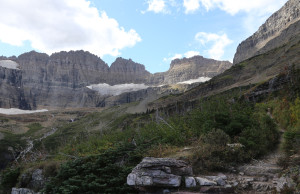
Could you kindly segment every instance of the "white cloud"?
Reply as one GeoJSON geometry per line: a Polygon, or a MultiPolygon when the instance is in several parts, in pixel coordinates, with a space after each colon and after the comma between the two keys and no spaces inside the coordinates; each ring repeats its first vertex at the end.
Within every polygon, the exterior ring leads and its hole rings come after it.
{"type": "Polygon", "coordinates": [[[196,51],[189,51],[184,54],[184,55],[186,58],[190,58],[197,55],[200,55],[200,52],[196,51]]]}
{"type": "Polygon", "coordinates": [[[185,13],[188,14],[192,13],[198,10],[203,7],[208,11],[218,8],[218,9],[222,10],[231,15],[235,15],[242,12],[246,14],[244,21],[244,27],[249,33],[253,33],[270,15],[276,11],[281,7],[282,7],[287,0],[250,0],[252,1],[246,0],[184,0],[183,5],[185,9],[185,13]]]}
{"type": "Polygon", "coordinates": [[[26,40],[30,41],[33,48],[49,54],[63,50],[87,50],[101,57],[105,55],[109,55],[116,56],[120,54],[120,50],[126,47],[131,47],[142,40],[135,30],[131,29],[127,31],[122,27],[121,28],[116,20],[107,16],[105,12],[99,12],[96,8],[91,6],[89,1],[85,0],[25,0],[15,0],[13,1],[1,1],[0,12],[0,41],[16,46],[21,46],[26,40]]]}
{"type": "Polygon", "coordinates": [[[216,8],[218,8],[232,15],[234,15],[238,13],[239,12],[245,12],[249,13],[254,11],[265,12],[270,12],[272,13],[281,7],[286,0],[250,0],[252,1],[246,0],[194,0],[200,2],[207,9],[205,10],[210,10],[216,8]]]}
{"type": "Polygon", "coordinates": [[[166,14],[171,14],[171,10],[170,7],[179,9],[176,11],[179,11],[181,4],[178,3],[177,0],[149,0],[145,2],[148,4],[148,8],[144,11],[141,11],[142,14],[145,14],[146,12],[150,12],[166,14]]]}
{"type": "Polygon", "coordinates": [[[200,4],[199,0],[184,0],[183,5],[185,9],[185,12],[186,14],[195,12],[197,10],[200,8],[200,4]]]}
{"type": "MultiPolygon", "coordinates": [[[[148,2],[147,0],[148,6],[148,7],[147,11],[149,12],[153,11],[151,12],[158,13],[168,13],[167,9],[166,8],[166,2],[163,0],[149,0],[148,2]]],[[[146,12],[141,12],[144,13],[146,12]]]]}
{"type": "Polygon", "coordinates": [[[182,59],[183,57],[190,58],[197,55],[200,55],[200,52],[196,51],[187,51],[186,53],[182,54],[176,54],[171,57],[165,58],[162,60],[165,62],[170,62],[175,59],[182,59]]]}
{"type": "Polygon", "coordinates": [[[220,35],[212,33],[211,33],[200,32],[195,35],[195,40],[199,42],[202,46],[209,47],[210,47],[208,50],[209,57],[217,60],[221,59],[221,58],[224,54],[225,47],[232,43],[232,40],[229,39],[225,33],[224,33],[220,35]]]}

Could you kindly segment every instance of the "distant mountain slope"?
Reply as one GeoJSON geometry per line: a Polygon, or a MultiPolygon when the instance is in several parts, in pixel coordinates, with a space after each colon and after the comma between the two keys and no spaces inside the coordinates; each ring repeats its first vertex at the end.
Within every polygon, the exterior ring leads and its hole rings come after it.
{"type": "Polygon", "coordinates": [[[282,45],[286,43],[296,34],[300,32],[300,0],[289,0],[283,7],[272,15],[255,33],[244,41],[238,46],[237,51],[234,57],[233,64],[236,64],[257,55],[264,53],[282,45]]]}
{"type": "MultiPolygon", "coordinates": [[[[212,77],[223,71],[231,66],[231,62],[222,62],[204,58],[199,56],[188,59],[177,60],[173,61],[169,71],[152,75],[146,70],[144,65],[135,62],[130,59],[117,58],[110,67],[100,58],[88,52],[80,51],[61,52],[52,54],[50,57],[46,54],[33,51],[23,54],[18,57],[0,57],[0,61],[2,65],[0,72],[3,76],[1,86],[4,90],[0,92],[2,94],[0,102],[0,107],[11,108],[9,107],[21,108],[20,104],[24,107],[35,109],[38,107],[92,107],[105,105],[104,100],[108,97],[86,87],[95,84],[104,83],[112,85],[129,83],[140,84],[145,84],[149,86],[168,84],[173,84],[182,81],[198,78],[204,75],[208,77],[212,77]],[[19,70],[17,78],[18,85],[14,84],[14,80],[4,81],[9,77],[7,68],[4,68],[8,65],[7,60],[10,60],[14,67],[18,66],[19,70]],[[19,100],[22,99],[22,104],[19,100]]],[[[119,100],[119,102],[110,102],[117,105],[120,102],[130,102],[141,99],[139,97],[129,98],[123,96],[127,99],[113,98],[119,100]]],[[[143,96],[143,98],[147,96],[146,92],[143,96]]]]}
{"type": "MultiPolygon", "coordinates": [[[[293,68],[296,69],[300,69],[300,33],[294,33],[288,42],[286,42],[280,46],[264,53],[253,57],[235,65],[230,68],[223,73],[213,78],[209,81],[198,86],[180,95],[175,96],[165,97],[153,102],[149,104],[148,109],[154,109],[164,107],[175,104],[178,102],[185,102],[194,100],[203,97],[208,96],[222,92],[236,87],[245,86],[252,84],[262,83],[268,81],[272,78],[280,74],[285,75],[289,77],[288,70],[293,68]]],[[[291,25],[287,30],[288,31],[293,29],[295,25],[291,25]]]]}

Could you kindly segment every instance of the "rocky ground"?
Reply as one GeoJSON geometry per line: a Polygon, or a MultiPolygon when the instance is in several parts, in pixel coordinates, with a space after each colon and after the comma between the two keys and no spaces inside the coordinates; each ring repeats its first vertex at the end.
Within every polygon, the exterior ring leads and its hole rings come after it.
{"type": "MultiPolygon", "coordinates": [[[[218,172],[210,174],[194,174],[189,170],[189,173],[182,173],[183,169],[191,169],[183,161],[174,159],[174,157],[161,159],[157,158],[145,158],[132,172],[127,179],[127,183],[140,189],[141,193],[173,193],[180,194],[203,193],[254,193],[258,194],[269,193],[279,193],[284,189],[296,186],[290,176],[286,176],[282,174],[283,169],[277,164],[280,158],[284,157],[284,153],[280,148],[283,138],[281,138],[279,143],[274,151],[260,159],[256,160],[254,159],[249,163],[230,169],[230,172],[224,173],[218,172]],[[175,165],[178,169],[174,169],[175,165]]],[[[184,155],[189,149],[184,149],[180,151],[184,155]]],[[[174,155],[178,156],[178,152],[174,155]]]]}

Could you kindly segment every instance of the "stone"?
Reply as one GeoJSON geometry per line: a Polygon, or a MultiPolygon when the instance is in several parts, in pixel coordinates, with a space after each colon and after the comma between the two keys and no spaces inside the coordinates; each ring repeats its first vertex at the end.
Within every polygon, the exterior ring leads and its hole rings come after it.
{"type": "Polygon", "coordinates": [[[270,16],[264,24],[260,26],[259,30],[257,31],[251,36],[241,43],[239,45],[235,54],[233,62],[234,65],[252,57],[266,52],[278,47],[282,45],[294,37],[295,33],[300,32],[299,20],[300,4],[299,0],[289,0],[282,8],[270,16]]]}
{"type": "Polygon", "coordinates": [[[223,186],[227,183],[225,181],[227,178],[225,175],[221,174],[217,176],[205,176],[205,178],[206,178],[213,181],[217,183],[217,185],[223,186]]]}
{"type": "MultiPolygon", "coordinates": [[[[181,81],[185,81],[198,78],[204,76],[210,78],[228,69],[232,64],[227,61],[218,61],[211,59],[207,59],[200,56],[174,61],[167,72],[152,74],[147,71],[144,65],[135,62],[130,59],[117,58],[110,67],[99,57],[83,50],[79,51],[60,52],[49,55],[33,51],[22,54],[18,57],[0,57],[0,95],[2,98],[0,102],[2,108],[10,108],[35,109],[40,106],[61,107],[88,107],[105,106],[132,102],[142,100],[138,97],[128,100],[128,95],[122,96],[122,98],[110,98],[108,102],[103,101],[110,96],[101,95],[98,91],[92,90],[86,87],[95,84],[105,83],[111,85],[131,83],[151,85],[174,84],[181,81]],[[5,68],[7,61],[19,67],[14,69],[5,68]]],[[[139,96],[145,98],[147,97],[139,96]]]]}
{"type": "Polygon", "coordinates": [[[31,180],[29,184],[28,183],[28,187],[34,190],[40,190],[44,187],[46,180],[43,174],[43,170],[41,169],[36,169],[32,172],[31,179],[31,180]]]}
{"type": "Polygon", "coordinates": [[[188,188],[196,187],[196,182],[194,177],[185,177],[185,186],[188,188]]]}
{"type": "Polygon", "coordinates": [[[196,179],[200,186],[216,186],[217,184],[215,181],[209,180],[205,178],[201,177],[196,177],[196,179]]]}
{"type": "Polygon", "coordinates": [[[34,191],[26,188],[12,188],[11,194],[36,194],[34,191]]]}
{"type": "Polygon", "coordinates": [[[160,187],[175,188],[181,186],[181,176],[192,176],[192,169],[187,162],[181,160],[177,160],[169,158],[151,158],[147,157],[142,160],[142,162],[137,165],[127,177],[127,184],[131,186],[142,187],[160,187]]]}
{"type": "Polygon", "coordinates": [[[280,177],[276,182],[277,186],[276,184],[276,190],[279,192],[285,187],[291,188],[295,186],[296,185],[292,179],[288,177],[280,177]]]}

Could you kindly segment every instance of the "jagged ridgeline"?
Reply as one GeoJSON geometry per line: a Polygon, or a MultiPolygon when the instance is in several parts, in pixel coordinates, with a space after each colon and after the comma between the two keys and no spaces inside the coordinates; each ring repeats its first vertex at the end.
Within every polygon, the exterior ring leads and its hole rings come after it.
{"type": "MultiPolygon", "coordinates": [[[[2,107],[19,107],[30,108],[42,106],[73,107],[68,109],[59,109],[37,114],[16,116],[0,116],[0,143],[1,191],[14,194],[43,192],[48,193],[137,193],[142,192],[155,193],[172,192],[253,193],[299,193],[300,183],[300,47],[299,9],[300,0],[289,0],[280,10],[272,15],[259,29],[255,34],[240,44],[236,53],[233,66],[228,62],[211,60],[198,56],[191,58],[172,61],[168,72],[151,74],[145,70],[144,66],[129,60],[118,58],[110,67],[98,57],[82,51],[57,53],[50,56],[34,52],[27,53],[16,58],[2,58],[0,70],[2,107]],[[100,83],[113,85],[128,84],[140,84],[139,87],[152,86],[139,91],[133,91],[113,96],[107,96],[86,87],[100,83]],[[174,83],[183,82],[200,77],[210,77],[210,81],[186,87],[174,83]],[[110,108],[94,108],[108,104],[110,108]],[[7,63],[14,69],[6,69],[7,63]]],[[[119,86],[114,89],[107,89],[106,94],[112,94],[119,86]]]]}
{"type": "Polygon", "coordinates": [[[197,56],[192,58],[172,61],[171,67],[167,72],[152,74],[147,71],[144,66],[129,59],[118,58],[112,63],[110,67],[102,60],[98,57],[88,52],[81,51],[61,52],[49,55],[32,51],[28,53],[23,54],[18,57],[1,57],[0,64],[0,91],[1,95],[0,100],[0,106],[3,108],[10,108],[35,109],[39,107],[93,107],[119,104],[137,101],[147,97],[147,92],[151,93],[153,87],[166,84],[175,84],[179,82],[205,77],[210,78],[218,74],[231,67],[231,63],[224,61],[218,61],[197,56]],[[129,91],[135,91],[135,84],[144,84],[141,89],[149,88],[150,92],[146,90],[130,94],[116,98],[108,98],[112,95],[105,95],[106,88],[103,86],[99,86],[97,91],[93,90],[88,86],[97,84],[106,84],[111,85],[130,84],[122,87],[129,87],[129,91]],[[12,67],[12,63],[15,65],[13,69],[8,67],[12,67]]]}

